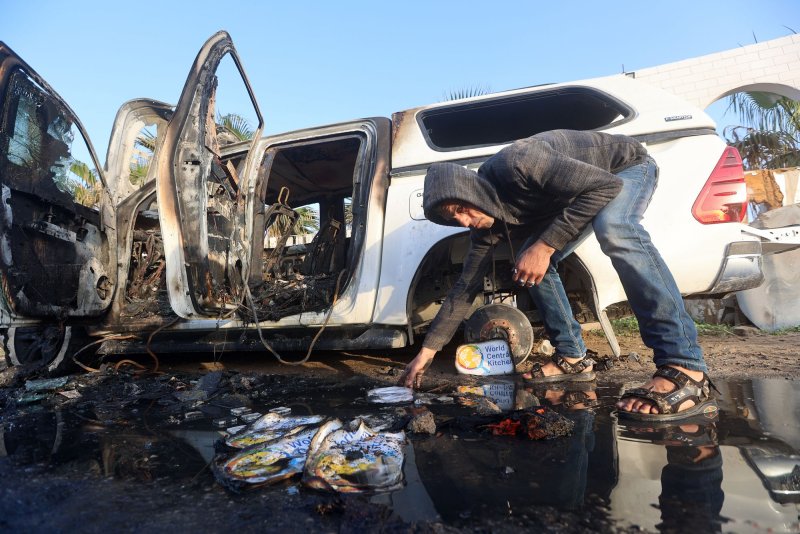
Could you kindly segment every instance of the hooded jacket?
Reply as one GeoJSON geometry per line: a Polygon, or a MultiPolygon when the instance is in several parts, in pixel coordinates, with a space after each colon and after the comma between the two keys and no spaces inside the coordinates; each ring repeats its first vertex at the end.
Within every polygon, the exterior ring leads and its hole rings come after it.
{"type": "Polygon", "coordinates": [[[451,290],[428,331],[423,346],[439,351],[450,340],[483,286],[483,278],[489,267],[491,246],[509,229],[508,239],[523,242],[522,251],[540,238],[558,251],[577,237],[597,213],[617,195],[622,187],[622,180],[614,175],[647,159],[647,151],[638,141],[628,136],[568,130],[553,130],[517,141],[490,158],[475,172],[453,163],[433,163],[425,177],[423,207],[426,218],[437,224],[458,226],[457,221],[444,219],[437,209],[443,201],[468,202],[495,219],[493,229],[470,229],[471,247],[465,259],[461,277],[451,290]]]}

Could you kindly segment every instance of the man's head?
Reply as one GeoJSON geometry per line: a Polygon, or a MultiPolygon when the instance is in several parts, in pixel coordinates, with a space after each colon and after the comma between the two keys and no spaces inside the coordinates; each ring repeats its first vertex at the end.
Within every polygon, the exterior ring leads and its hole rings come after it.
{"type": "Polygon", "coordinates": [[[430,165],[426,175],[423,196],[423,209],[426,218],[434,223],[442,225],[480,229],[489,229],[494,223],[495,219],[502,219],[504,211],[493,185],[474,171],[456,163],[442,162],[430,165]]]}
{"type": "Polygon", "coordinates": [[[494,223],[494,218],[469,203],[461,201],[444,201],[437,206],[436,210],[440,217],[446,221],[454,221],[459,226],[478,229],[489,229],[494,223]]]}

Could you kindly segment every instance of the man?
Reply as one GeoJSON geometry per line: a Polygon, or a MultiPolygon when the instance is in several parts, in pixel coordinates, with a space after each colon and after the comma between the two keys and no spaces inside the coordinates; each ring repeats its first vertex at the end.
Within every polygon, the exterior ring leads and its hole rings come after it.
{"type": "Polygon", "coordinates": [[[449,342],[483,285],[483,277],[491,264],[491,247],[502,238],[517,244],[513,281],[527,289],[542,317],[546,331],[556,351],[551,362],[534,368],[524,379],[534,382],[593,381],[592,360],[586,357],[586,349],[556,267],[577,245],[577,238],[590,223],[604,253],[611,258],[639,324],[642,339],[653,351],[658,371],[643,387],[625,392],[617,405],[620,412],[637,419],[660,420],[677,419],[702,412],[710,399],[710,382],[694,324],[686,312],[676,283],[640,221],[657,184],[657,166],[642,145],[630,137],[593,132],[555,130],[519,140],[488,159],[476,173],[453,163],[432,164],[426,176],[423,203],[426,218],[437,224],[470,227],[471,246],[464,262],[462,275],[448,295],[430,327],[419,353],[408,365],[399,382],[413,388],[438,351],[449,342]]]}

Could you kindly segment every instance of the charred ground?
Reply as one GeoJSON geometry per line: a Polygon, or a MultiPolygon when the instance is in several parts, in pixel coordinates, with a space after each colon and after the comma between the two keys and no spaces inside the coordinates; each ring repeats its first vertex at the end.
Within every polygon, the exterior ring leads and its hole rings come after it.
{"type": "MultiPolygon", "coordinates": [[[[205,462],[158,428],[183,408],[181,403],[158,403],[166,391],[173,393],[209,374],[207,358],[183,356],[176,358],[162,357],[159,375],[135,374],[132,367],[108,368],[105,373],[76,375],[70,379],[82,382],[80,400],[53,395],[46,410],[34,404],[19,405],[14,401],[24,388],[25,376],[17,371],[4,371],[0,401],[3,405],[2,424],[6,436],[5,457],[0,458],[0,528],[11,531],[96,532],[170,531],[176,528],[200,532],[235,531],[380,532],[447,532],[456,530],[442,522],[406,522],[392,515],[390,508],[361,497],[337,497],[285,485],[234,495],[221,488],[209,474],[205,462]],[[81,411],[81,425],[93,428],[104,442],[101,455],[74,455],[70,461],[61,462],[52,442],[40,443],[52,437],[50,408],[76,403],[92,404],[91,415],[81,411]],[[7,439],[23,426],[33,427],[27,440],[17,441],[7,439]],[[134,391],[138,400],[151,399],[150,409],[131,401],[134,391]]],[[[310,362],[300,367],[281,366],[266,354],[226,354],[216,357],[227,387],[220,399],[228,403],[247,401],[255,386],[293,402],[324,398],[343,385],[363,389],[393,384],[415,351],[411,349],[397,352],[317,352],[310,362]]],[[[772,335],[744,330],[742,335],[700,336],[713,379],[764,377],[792,379],[800,376],[800,332],[772,335]]],[[[544,506],[535,517],[510,516],[500,523],[475,516],[464,519],[469,531],[516,531],[523,529],[557,531],[619,531],[619,527],[580,512],[565,513],[544,506]]],[[[599,386],[645,380],[655,368],[637,335],[621,335],[624,357],[598,376],[599,386]]],[[[455,374],[451,356],[456,346],[447,347],[426,374],[423,390],[441,391],[451,387],[478,383],[478,379],[455,374]]],[[[604,357],[610,354],[603,336],[590,333],[586,337],[588,346],[604,357]]],[[[436,441],[436,437],[411,436],[413,440],[436,441]]]]}

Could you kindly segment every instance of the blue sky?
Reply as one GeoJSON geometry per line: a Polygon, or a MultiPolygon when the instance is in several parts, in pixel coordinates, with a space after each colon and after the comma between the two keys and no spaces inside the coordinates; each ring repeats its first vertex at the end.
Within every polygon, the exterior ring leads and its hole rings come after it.
{"type": "Polygon", "coordinates": [[[0,0],[0,38],[32,65],[67,100],[84,123],[100,157],[104,157],[114,115],[121,102],[143,96],[175,104],[196,53],[208,36],[223,28],[231,34],[265,118],[267,134],[369,116],[389,116],[392,112],[446,99],[448,92],[477,87],[497,91],[551,82],[569,81],[629,71],[737,47],[790,34],[788,27],[800,33],[800,1],[792,0],[594,1],[415,1],[302,1],[284,2],[227,0],[218,4],[204,0],[147,2],[0,0]]]}

